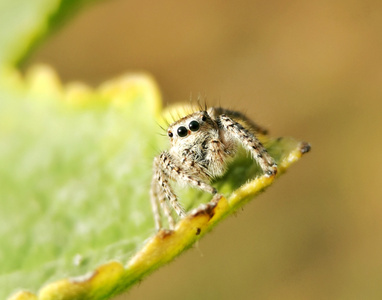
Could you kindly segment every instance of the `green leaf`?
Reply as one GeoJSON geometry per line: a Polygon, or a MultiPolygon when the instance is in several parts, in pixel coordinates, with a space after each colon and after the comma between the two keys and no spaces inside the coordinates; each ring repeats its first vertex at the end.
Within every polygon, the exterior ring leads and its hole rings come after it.
{"type": "Polygon", "coordinates": [[[14,65],[24,60],[33,47],[34,48],[39,41],[53,30],[59,26],[70,16],[85,4],[94,1],[94,0],[10,0],[1,0],[0,5],[0,65],[14,65]]]}
{"type": "MultiPolygon", "coordinates": [[[[29,291],[15,293],[13,299],[45,299],[106,299],[123,291],[184,251],[219,222],[271,184],[275,178],[264,178],[254,162],[243,153],[234,161],[227,174],[213,184],[226,196],[210,202],[211,196],[192,189],[178,189],[179,197],[191,212],[177,224],[176,230],[156,233],[150,206],[149,194],[152,158],[167,146],[167,140],[158,124],[161,120],[160,94],[154,81],[146,74],[131,74],[105,83],[95,90],[81,84],[62,85],[52,70],[41,67],[30,71],[25,80],[13,70],[1,70],[0,79],[0,233],[2,239],[0,247],[0,299],[4,298],[20,289],[29,291]]],[[[308,145],[289,138],[265,140],[269,150],[279,163],[280,174],[309,149],[308,145]]],[[[170,108],[170,114],[178,109],[170,108]]]]}

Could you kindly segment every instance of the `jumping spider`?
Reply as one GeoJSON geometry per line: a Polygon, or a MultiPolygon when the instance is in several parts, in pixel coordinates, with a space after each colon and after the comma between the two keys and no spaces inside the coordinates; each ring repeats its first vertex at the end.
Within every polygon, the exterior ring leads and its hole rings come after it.
{"type": "Polygon", "coordinates": [[[234,157],[239,144],[249,151],[267,176],[274,176],[277,172],[277,164],[254,134],[258,133],[265,134],[266,131],[251,121],[242,113],[218,107],[213,107],[187,115],[170,125],[167,131],[171,146],[169,150],[163,152],[158,156],[154,158],[153,169],[153,176],[151,186],[151,203],[157,230],[162,229],[160,210],[160,206],[168,220],[170,229],[174,228],[175,224],[172,214],[171,208],[182,218],[187,214],[180,204],[169,182],[171,180],[198,188],[213,195],[217,195],[217,190],[210,185],[211,179],[222,176],[225,172],[227,165],[234,157]]]}

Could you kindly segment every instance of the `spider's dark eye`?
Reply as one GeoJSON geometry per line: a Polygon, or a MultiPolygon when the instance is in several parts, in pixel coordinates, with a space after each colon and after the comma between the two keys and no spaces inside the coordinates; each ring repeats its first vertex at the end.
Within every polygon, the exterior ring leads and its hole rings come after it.
{"type": "Polygon", "coordinates": [[[182,126],[177,129],[177,134],[181,137],[185,137],[187,135],[188,131],[186,127],[182,126]]]}
{"type": "Polygon", "coordinates": [[[189,129],[192,131],[196,131],[198,130],[200,126],[198,122],[194,120],[190,122],[189,125],[189,129]]]}
{"type": "Polygon", "coordinates": [[[173,137],[173,133],[172,132],[168,132],[168,135],[171,139],[173,137]]]}
{"type": "Polygon", "coordinates": [[[202,121],[206,121],[206,119],[207,119],[205,115],[202,116],[202,121]]]}

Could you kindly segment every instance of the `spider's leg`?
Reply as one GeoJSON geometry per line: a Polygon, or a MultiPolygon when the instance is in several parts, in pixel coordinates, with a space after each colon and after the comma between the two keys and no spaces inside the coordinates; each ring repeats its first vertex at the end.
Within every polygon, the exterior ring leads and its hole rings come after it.
{"type": "MultiPolygon", "coordinates": [[[[163,189],[159,189],[157,194],[157,198],[159,201],[159,203],[168,221],[168,224],[170,229],[174,229],[175,225],[175,223],[168,201],[166,201],[166,196],[163,189]]],[[[156,181],[158,189],[160,187],[158,183],[158,181],[156,181]]]]}
{"type": "Polygon", "coordinates": [[[251,131],[247,129],[242,125],[238,122],[231,118],[223,114],[217,117],[217,121],[220,127],[224,129],[228,136],[241,143],[245,149],[249,150],[254,158],[258,163],[267,176],[274,176],[277,172],[277,165],[274,160],[269,154],[265,148],[262,144],[251,131]]]}
{"type": "MultiPolygon", "coordinates": [[[[186,214],[184,210],[178,201],[176,196],[171,187],[169,183],[169,179],[171,178],[168,174],[166,165],[162,158],[165,152],[160,155],[160,156],[155,158],[154,161],[154,167],[156,170],[156,179],[158,183],[161,192],[166,196],[164,197],[168,199],[169,203],[176,212],[180,217],[184,217],[186,214]]],[[[163,210],[167,215],[165,205],[162,205],[163,210]]]]}
{"type": "Polygon", "coordinates": [[[183,165],[187,166],[190,165],[195,169],[199,167],[195,164],[192,164],[192,162],[184,161],[182,166],[178,166],[172,162],[171,156],[168,152],[164,152],[159,156],[160,164],[164,167],[163,172],[169,174],[170,177],[177,181],[185,183],[202,190],[211,194],[216,194],[217,190],[203,180],[191,173],[185,168],[183,168],[183,165]]]}
{"type": "Polygon", "coordinates": [[[154,216],[155,226],[157,230],[160,230],[162,228],[160,210],[159,211],[158,194],[158,183],[156,173],[155,171],[152,179],[150,191],[150,196],[152,211],[154,216]]]}
{"type": "Polygon", "coordinates": [[[162,228],[161,216],[160,211],[160,206],[162,209],[164,214],[167,218],[170,229],[173,229],[175,226],[175,222],[170,209],[168,202],[166,200],[166,196],[163,190],[159,184],[160,181],[158,173],[161,170],[156,170],[152,179],[151,188],[150,192],[152,209],[154,217],[156,229],[159,230],[162,228]]]}
{"type": "Polygon", "coordinates": [[[248,130],[253,131],[256,133],[259,133],[264,135],[268,133],[268,130],[254,122],[242,113],[237,111],[230,110],[220,107],[212,107],[208,110],[208,114],[214,119],[216,119],[221,115],[225,115],[230,118],[234,120],[239,121],[238,123],[246,124],[249,128],[247,128],[248,130]]]}

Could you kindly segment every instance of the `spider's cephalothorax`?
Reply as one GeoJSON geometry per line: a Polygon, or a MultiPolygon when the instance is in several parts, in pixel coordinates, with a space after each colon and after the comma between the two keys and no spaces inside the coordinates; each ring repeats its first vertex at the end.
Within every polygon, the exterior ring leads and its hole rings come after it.
{"type": "Polygon", "coordinates": [[[264,129],[252,122],[241,113],[221,108],[211,108],[206,111],[201,111],[190,114],[170,125],[167,131],[171,146],[169,150],[163,152],[154,159],[153,174],[151,189],[151,201],[157,229],[161,228],[160,206],[168,219],[170,228],[174,227],[174,221],[170,209],[174,209],[179,216],[183,217],[186,213],[179,203],[169,183],[169,180],[199,188],[212,194],[217,194],[216,189],[210,185],[211,179],[224,175],[228,162],[236,155],[237,146],[241,145],[250,152],[267,176],[274,176],[277,171],[276,163],[256,137],[255,133],[267,133],[264,129]]]}

